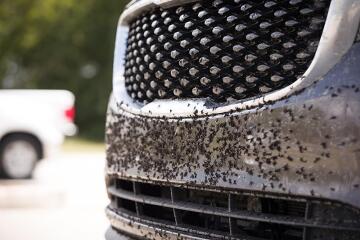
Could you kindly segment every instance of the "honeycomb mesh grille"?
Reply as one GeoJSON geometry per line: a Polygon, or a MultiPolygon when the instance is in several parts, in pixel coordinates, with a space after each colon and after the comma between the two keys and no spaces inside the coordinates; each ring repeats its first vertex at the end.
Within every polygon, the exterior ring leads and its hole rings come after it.
{"type": "Polygon", "coordinates": [[[223,102],[244,99],[258,96],[288,86],[302,76],[309,66],[315,54],[323,29],[330,0],[280,0],[268,1],[230,0],[213,0],[194,3],[168,9],[157,8],[143,14],[133,21],[130,25],[127,49],[125,60],[125,84],[128,94],[135,100],[146,103],[158,99],[191,98],[209,98],[216,102],[223,102]]]}

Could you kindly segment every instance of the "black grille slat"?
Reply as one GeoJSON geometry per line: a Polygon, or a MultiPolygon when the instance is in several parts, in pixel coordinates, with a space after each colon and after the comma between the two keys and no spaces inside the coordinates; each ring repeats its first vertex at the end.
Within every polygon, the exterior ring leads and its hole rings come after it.
{"type": "Polygon", "coordinates": [[[217,0],[206,1],[168,9],[155,9],[136,18],[130,25],[127,51],[125,59],[125,85],[129,94],[132,98],[141,102],[150,102],[156,99],[193,98],[210,98],[217,102],[243,99],[258,96],[279,89],[292,83],[306,71],[312,60],[321,36],[330,0],[310,0],[296,1],[290,0],[258,1],[217,0]]]}
{"type": "MultiPolygon", "coordinates": [[[[308,220],[310,217],[310,213],[311,203],[309,202],[306,203],[305,216],[305,220],[308,220]]],[[[303,231],[303,235],[302,240],[307,240],[308,238],[308,228],[305,227],[303,231]]]]}
{"type": "Polygon", "coordinates": [[[116,200],[117,204],[116,208],[122,208],[127,210],[128,211],[136,213],[136,202],[126,199],[122,198],[117,198],[116,200]]]}
{"type": "MultiPolygon", "coordinates": [[[[177,225],[179,225],[180,221],[179,222],[178,209],[177,211],[174,207],[173,209],[173,213],[176,226],[177,225]]],[[[172,204],[174,204],[175,200],[175,196],[174,189],[173,187],[170,188],[171,200],[172,204]]]]}

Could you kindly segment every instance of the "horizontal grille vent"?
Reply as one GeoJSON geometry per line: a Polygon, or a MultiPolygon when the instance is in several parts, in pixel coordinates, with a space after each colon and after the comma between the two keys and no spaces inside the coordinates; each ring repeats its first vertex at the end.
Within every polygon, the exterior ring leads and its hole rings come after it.
{"type": "Polygon", "coordinates": [[[125,84],[128,94],[135,100],[146,103],[158,99],[195,98],[209,98],[216,102],[223,102],[254,97],[288,86],[304,74],[311,63],[318,45],[326,18],[330,0],[275,0],[271,1],[229,0],[212,0],[189,4],[164,10],[159,8],[143,14],[134,20],[130,25],[125,62],[125,84]]]}
{"type": "Polygon", "coordinates": [[[108,192],[111,200],[110,209],[120,214],[125,213],[136,218],[146,220],[159,229],[159,225],[175,226],[179,229],[185,230],[194,234],[208,233],[216,238],[249,239],[297,240],[304,239],[334,239],[327,237],[331,236],[335,239],[360,239],[360,213],[339,204],[316,202],[301,198],[296,198],[288,196],[284,197],[242,192],[235,193],[190,189],[164,185],[144,183],[112,178],[108,187],[108,192]]]}

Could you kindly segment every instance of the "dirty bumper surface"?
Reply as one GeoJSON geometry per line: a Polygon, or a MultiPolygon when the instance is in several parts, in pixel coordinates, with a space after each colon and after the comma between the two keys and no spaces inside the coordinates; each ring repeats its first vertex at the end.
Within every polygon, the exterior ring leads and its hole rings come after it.
{"type": "Polygon", "coordinates": [[[309,88],[287,99],[253,109],[214,116],[197,117],[184,119],[149,118],[132,115],[112,107],[109,107],[107,133],[107,171],[108,177],[114,176],[129,179],[142,179],[154,182],[158,181],[209,188],[258,191],[276,194],[293,195],[333,200],[360,208],[360,149],[358,141],[360,137],[360,85],[359,81],[360,71],[357,65],[360,60],[360,45],[356,44],[339,65],[331,71],[326,77],[309,88]]]}

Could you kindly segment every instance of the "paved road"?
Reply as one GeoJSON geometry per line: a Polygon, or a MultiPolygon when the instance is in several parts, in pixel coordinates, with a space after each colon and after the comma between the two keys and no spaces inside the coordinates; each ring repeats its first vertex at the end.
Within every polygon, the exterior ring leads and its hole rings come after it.
{"type": "Polygon", "coordinates": [[[37,169],[33,180],[21,181],[0,181],[0,240],[78,240],[82,239],[91,240],[95,240],[104,239],[104,234],[108,225],[107,219],[105,218],[104,209],[108,201],[105,190],[104,181],[104,153],[66,153],[60,155],[55,159],[50,159],[42,162],[37,169]]]}

